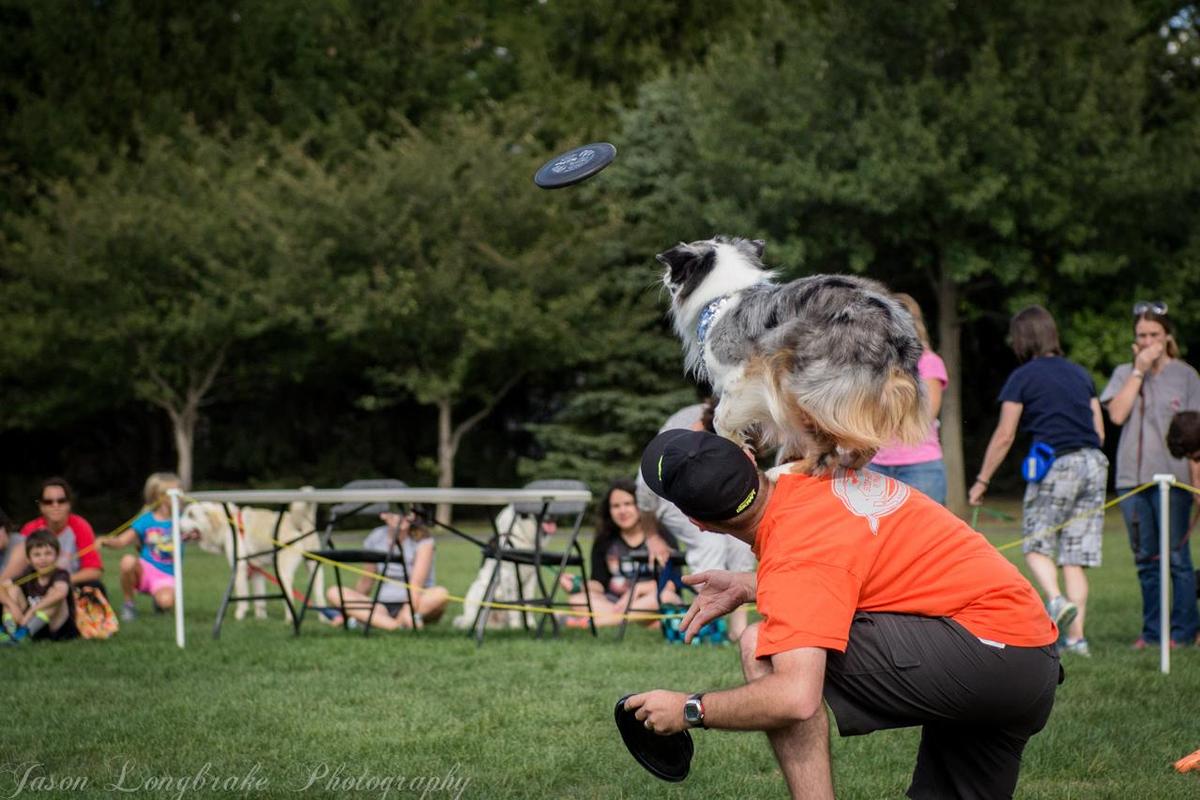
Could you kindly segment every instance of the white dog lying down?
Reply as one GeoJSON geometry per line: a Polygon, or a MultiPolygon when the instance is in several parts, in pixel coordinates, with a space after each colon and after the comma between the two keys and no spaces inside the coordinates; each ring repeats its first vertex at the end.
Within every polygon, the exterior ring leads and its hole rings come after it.
{"type": "MultiPolygon", "coordinates": [[[[295,605],[299,600],[293,592],[295,572],[302,562],[306,562],[309,576],[316,570],[313,596],[319,604],[325,596],[323,572],[317,562],[303,558],[302,551],[320,550],[319,537],[315,529],[316,503],[293,502],[284,514],[277,533],[275,527],[280,512],[250,507],[241,508],[213,502],[194,502],[184,508],[181,515],[181,533],[199,533],[201,547],[211,552],[223,552],[233,567],[233,537],[235,533],[229,517],[230,511],[238,521],[241,537],[237,545],[238,555],[268,551],[265,555],[252,559],[254,565],[268,572],[272,570],[271,550],[273,534],[280,542],[290,543],[278,553],[279,580],[283,590],[295,605]]],[[[235,583],[235,596],[242,597],[249,595],[249,570],[247,560],[236,562],[235,583]]],[[[256,569],[253,576],[254,595],[266,594],[265,576],[256,569]]],[[[255,600],[255,616],[260,619],[268,618],[266,600],[255,600]]],[[[237,601],[235,608],[235,619],[242,620],[248,611],[248,601],[237,601]]],[[[285,618],[291,621],[285,609],[285,618]]]]}

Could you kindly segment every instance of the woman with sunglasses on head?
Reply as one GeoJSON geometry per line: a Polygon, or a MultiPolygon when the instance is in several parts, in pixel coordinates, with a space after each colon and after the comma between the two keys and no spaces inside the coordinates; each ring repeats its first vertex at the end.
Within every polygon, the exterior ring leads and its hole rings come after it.
{"type": "Polygon", "coordinates": [[[72,586],[92,585],[104,591],[101,581],[103,565],[92,526],[82,517],[73,513],[71,507],[72,493],[69,485],[64,478],[54,477],[44,481],[37,501],[40,514],[22,527],[20,541],[13,546],[11,555],[0,577],[0,583],[15,578],[29,565],[24,550],[24,538],[40,528],[46,528],[58,538],[60,545],[60,566],[69,572],[72,586]]]}
{"type": "MultiPolygon", "coordinates": [[[[1155,474],[1174,474],[1179,482],[1194,483],[1187,460],[1170,455],[1165,441],[1172,418],[1179,411],[1200,410],[1200,375],[1189,365],[1182,361],[1165,302],[1140,302],[1134,305],[1134,329],[1133,362],[1117,366],[1100,398],[1112,422],[1122,428],[1117,452],[1116,491],[1121,495],[1151,480],[1155,474]]],[[[1160,643],[1160,636],[1159,491],[1152,489],[1140,492],[1120,503],[1134,555],[1143,601],[1143,621],[1140,635],[1134,643],[1136,650],[1160,643]]],[[[1185,489],[1170,488],[1170,568],[1173,593],[1170,634],[1173,647],[1193,644],[1200,628],[1195,579],[1187,533],[1192,497],[1185,489]]]]}

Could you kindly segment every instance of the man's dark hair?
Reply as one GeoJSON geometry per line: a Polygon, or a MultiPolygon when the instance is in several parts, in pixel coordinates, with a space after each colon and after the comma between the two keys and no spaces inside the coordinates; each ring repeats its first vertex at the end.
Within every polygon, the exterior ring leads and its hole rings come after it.
{"type": "Polygon", "coordinates": [[[1045,308],[1036,305],[1025,308],[1014,315],[1010,323],[1010,333],[1012,348],[1020,363],[1024,363],[1038,357],[1063,354],[1056,325],[1052,316],[1045,308]]]}
{"type": "Polygon", "coordinates": [[[1172,456],[1176,458],[1190,458],[1195,454],[1200,453],[1200,412],[1194,411],[1182,411],[1175,414],[1171,421],[1166,437],[1168,449],[1172,456]]]}
{"type": "Polygon", "coordinates": [[[73,503],[74,499],[73,492],[69,484],[65,478],[55,476],[48,478],[42,482],[39,494],[39,501],[44,495],[45,488],[56,486],[63,490],[68,501],[73,503]]]}
{"type": "Polygon", "coordinates": [[[50,547],[54,550],[56,557],[61,554],[61,546],[57,537],[46,528],[39,528],[31,533],[25,540],[25,551],[27,555],[34,549],[38,547],[50,547]]]}

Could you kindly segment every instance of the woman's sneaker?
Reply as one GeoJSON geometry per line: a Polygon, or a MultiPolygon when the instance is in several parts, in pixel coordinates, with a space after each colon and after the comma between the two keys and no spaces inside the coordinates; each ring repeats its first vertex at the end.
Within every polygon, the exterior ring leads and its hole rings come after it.
{"type": "Polygon", "coordinates": [[[1058,595],[1047,603],[1046,607],[1049,615],[1056,625],[1060,630],[1066,628],[1074,620],[1078,613],[1078,607],[1062,595],[1058,595]]]}
{"type": "Polygon", "coordinates": [[[1079,656],[1090,657],[1090,649],[1086,638],[1082,638],[1075,640],[1068,640],[1061,645],[1059,649],[1059,653],[1071,653],[1079,656]]]}

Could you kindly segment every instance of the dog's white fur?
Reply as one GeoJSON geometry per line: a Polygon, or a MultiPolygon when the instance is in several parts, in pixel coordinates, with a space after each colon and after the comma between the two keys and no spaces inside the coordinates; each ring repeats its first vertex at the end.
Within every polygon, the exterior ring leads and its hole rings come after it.
{"type": "MultiPolygon", "coordinates": [[[[235,596],[246,597],[252,584],[256,596],[267,592],[265,576],[256,570],[252,577],[246,560],[233,561],[235,528],[230,519],[230,511],[236,517],[240,517],[241,537],[237,545],[238,555],[271,550],[273,536],[289,545],[278,550],[279,583],[294,605],[300,602],[293,593],[295,571],[305,561],[309,576],[316,581],[313,596],[319,604],[324,602],[325,590],[322,570],[317,562],[304,558],[302,552],[320,549],[319,536],[315,530],[316,503],[295,502],[284,512],[277,534],[275,528],[280,512],[250,507],[229,507],[225,504],[208,502],[193,502],[181,511],[181,533],[198,533],[201,547],[210,552],[223,552],[235,572],[235,596]]],[[[273,569],[271,557],[268,553],[251,560],[257,568],[268,571],[273,569]]],[[[255,616],[263,620],[268,617],[266,600],[254,600],[255,616]]],[[[235,619],[243,620],[248,612],[248,601],[236,601],[235,619]]],[[[285,609],[285,619],[291,621],[285,609]]]]}

